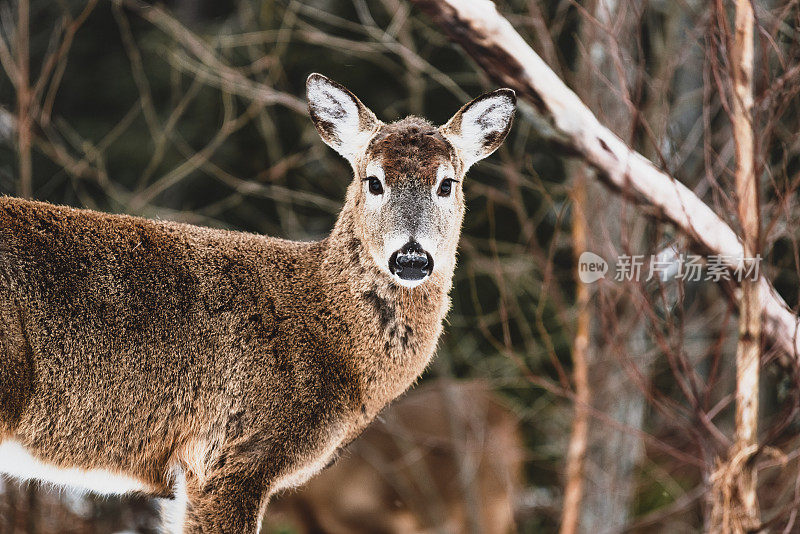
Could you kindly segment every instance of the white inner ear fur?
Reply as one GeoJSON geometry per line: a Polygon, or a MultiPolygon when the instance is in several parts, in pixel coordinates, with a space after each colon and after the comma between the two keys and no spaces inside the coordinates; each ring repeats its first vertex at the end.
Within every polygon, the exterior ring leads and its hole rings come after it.
{"type": "Polygon", "coordinates": [[[461,120],[461,128],[459,133],[449,135],[450,140],[462,153],[466,170],[473,164],[491,154],[498,147],[487,147],[483,144],[489,135],[502,132],[506,129],[515,111],[515,105],[507,96],[498,95],[493,97],[488,97],[475,103],[463,112],[461,120]]]}
{"type": "Polygon", "coordinates": [[[323,140],[353,164],[355,157],[365,146],[373,133],[373,129],[360,130],[359,105],[349,93],[320,79],[309,82],[307,96],[319,120],[330,123],[333,127],[333,136],[328,138],[323,137],[323,140]]]}

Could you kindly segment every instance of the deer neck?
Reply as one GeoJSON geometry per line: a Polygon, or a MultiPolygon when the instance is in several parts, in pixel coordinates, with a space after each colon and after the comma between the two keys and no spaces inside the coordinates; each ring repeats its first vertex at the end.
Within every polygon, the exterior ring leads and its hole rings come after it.
{"type": "Polygon", "coordinates": [[[331,234],[323,243],[321,277],[328,287],[337,292],[334,297],[342,303],[344,318],[359,338],[359,343],[354,343],[354,357],[364,379],[366,411],[376,413],[388,402],[406,390],[422,373],[433,355],[449,305],[448,295],[452,282],[452,272],[434,272],[429,279],[414,289],[405,288],[395,283],[384,271],[380,270],[355,232],[352,208],[346,204],[331,234]]]}

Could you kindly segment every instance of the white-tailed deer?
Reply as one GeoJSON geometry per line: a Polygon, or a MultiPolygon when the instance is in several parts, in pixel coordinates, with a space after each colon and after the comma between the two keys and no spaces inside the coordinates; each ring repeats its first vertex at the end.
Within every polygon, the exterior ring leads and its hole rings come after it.
{"type": "Polygon", "coordinates": [[[271,504],[264,533],[292,531],[307,534],[508,534],[514,530],[514,513],[520,496],[523,453],[517,418],[483,382],[437,381],[414,390],[393,404],[354,441],[338,461],[299,489],[281,494],[271,504]]]}
{"type": "Polygon", "coordinates": [[[106,493],[144,492],[173,498],[184,514],[171,518],[176,532],[255,533],[270,495],[283,488],[300,485],[334,458],[338,450],[360,433],[384,406],[408,388],[425,368],[434,352],[446,312],[464,208],[461,181],[470,165],[495,151],[508,133],[516,105],[513,91],[503,88],[465,104],[442,128],[415,117],[384,125],[348,89],[315,73],[306,82],[310,114],[323,140],[349,160],[355,174],[332,234],[321,242],[299,243],[261,236],[68,208],[10,198],[0,198],[0,469],[17,477],[40,479],[106,493]]]}

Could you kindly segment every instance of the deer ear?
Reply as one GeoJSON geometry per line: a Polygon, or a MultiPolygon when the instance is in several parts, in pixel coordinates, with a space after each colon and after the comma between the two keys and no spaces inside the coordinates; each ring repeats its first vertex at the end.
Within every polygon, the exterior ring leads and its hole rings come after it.
{"type": "Polygon", "coordinates": [[[307,78],[307,96],[309,113],[316,128],[324,142],[338,152],[352,163],[355,157],[365,146],[380,123],[372,111],[362,104],[356,96],[343,86],[320,74],[314,73],[307,78]]]}
{"type": "Polygon", "coordinates": [[[463,106],[442,128],[443,133],[460,152],[466,169],[476,162],[486,157],[492,153],[501,145],[510,129],[516,108],[516,96],[513,90],[504,88],[482,95],[463,106]]]}

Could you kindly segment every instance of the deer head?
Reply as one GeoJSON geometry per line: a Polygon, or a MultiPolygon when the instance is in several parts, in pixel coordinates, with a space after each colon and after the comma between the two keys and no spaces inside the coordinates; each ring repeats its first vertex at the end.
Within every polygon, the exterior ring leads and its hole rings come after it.
{"type": "Polygon", "coordinates": [[[354,172],[345,209],[352,213],[353,231],[379,269],[399,285],[412,288],[421,284],[435,272],[452,274],[465,206],[462,185],[465,174],[471,165],[493,153],[502,143],[510,129],[516,106],[515,95],[511,89],[501,89],[485,94],[466,104],[444,126],[436,127],[424,119],[412,116],[390,124],[383,123],[347,88],[319,74],[311,74],[307,81],[307,95],[310,115],[323,141],[347,159],[354,172]]]}

